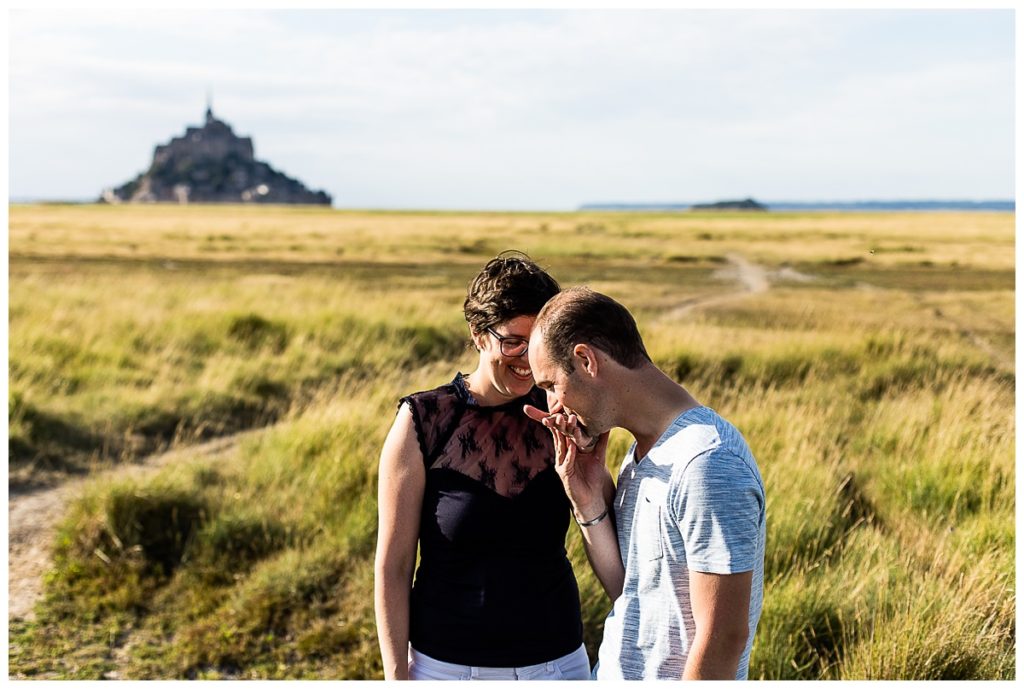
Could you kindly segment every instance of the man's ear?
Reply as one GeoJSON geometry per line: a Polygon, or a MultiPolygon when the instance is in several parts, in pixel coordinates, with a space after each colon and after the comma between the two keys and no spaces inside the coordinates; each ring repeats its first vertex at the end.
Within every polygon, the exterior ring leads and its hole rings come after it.
{"type": "Polygon", "coordinates": [[[591,377],[596,377],[599,366],[597,352],[593,347],[583,343],[574,345],[573,352],[576,368],[582,369],[582,371],[591,377]]]}

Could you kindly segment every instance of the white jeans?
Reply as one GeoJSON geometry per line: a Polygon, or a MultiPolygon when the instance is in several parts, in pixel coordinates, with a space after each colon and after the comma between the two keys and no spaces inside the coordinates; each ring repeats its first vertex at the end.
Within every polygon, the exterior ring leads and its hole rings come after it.
{"type": "Polygon", "coordinates": [[[417,651],[410,646],[409,653],[409,679],[415,680],[590,680],[590,668],[585,646],[581,645],[576,651],[549,662],[520,667],[479,667],[449,663],[437,660],[417,651]]]}

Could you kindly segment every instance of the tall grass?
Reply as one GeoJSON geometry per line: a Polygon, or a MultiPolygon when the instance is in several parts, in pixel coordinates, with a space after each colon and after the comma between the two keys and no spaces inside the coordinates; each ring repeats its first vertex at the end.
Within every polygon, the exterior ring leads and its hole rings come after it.
{"type": "MultiPolygon", "coordinates": [[[[769,496],[765,605],[751,660],[751,677],[779,679],[1009,679],[1015,671],[1012,259],[1012,218],[1004,215],[863,215],[377,214],[287,209],[13,208],[11,214],[11,474],[14,481],[58,480],[97,461],[129,460],[169,442],[185,442],[254,425],[274,424],[213,461],[200,455],[145,479],[94,484],[63,521],[36,622],[12,622],[11,673],[30,677],[233,678],[370,678],[382,675],[371,610],[377,455],[401,394],[438,385],[474,365],[459,312],[466,282],[491,254],[514,245],[532,252],[566,286],[583,280],[633,308],[654,360],[743,431],[758,458],[769,496]],[[797,283],[777,274],[772,291],[673,316],[682,300],[738,288],[714,277],[724,255],[737,251],[775,270],[795,265],[816,279],[797,283]],[[868,246],[876,250],[860,263],[835,264],[868,246]]],[[[609,604],[587,565],[578,534],[571,532],[566,544],[580,583],[587,645],[593,659],[609,604]]],[[[631,439],[617,430],[608,453],[613,470],[631,439]]]]}
{"type": "Polygon", "coordinates": [[[385,370],[458,354],[467,342],[455,311],[442,309],[428,296],[424,304],[412,304],[402,293],[362,288],[353,280],[311,277],[302,279],[238,275],[208,277],[194,272],[163,275],[136,271],[86,270],[70,280],[54,281],[44,275],[11,281],[10,421],[12,473],[17,481],[45,480],[55,470],[81,470],[92,460],[127,460],[183,437],[207,437],[278,419],[292,404],[341,376],[372,377],[385,370]]]}

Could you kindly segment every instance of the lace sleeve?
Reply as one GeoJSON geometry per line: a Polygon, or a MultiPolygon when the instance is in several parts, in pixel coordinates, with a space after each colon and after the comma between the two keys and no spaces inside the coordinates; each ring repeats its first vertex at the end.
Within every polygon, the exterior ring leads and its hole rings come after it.
{"type": "Polygon", "coordinates": [[[400,399],[397,406],[400,409],[403,404],[408,405],[413,419],[414,427],[422,457],[426,460],[428,453],[428,447],[424,436],[423,427],[419,406],[414,401],[413,396],[408,396],[400,399]]]}
{"type": "Polygon", "coordinates": [[[399,405],[408,404],[411,411],[417,436],[425,467],[430,468],[456,428],[460,417],[461,406],[456,396],[443,388],[406,396],[399,400],[399,405]]]}

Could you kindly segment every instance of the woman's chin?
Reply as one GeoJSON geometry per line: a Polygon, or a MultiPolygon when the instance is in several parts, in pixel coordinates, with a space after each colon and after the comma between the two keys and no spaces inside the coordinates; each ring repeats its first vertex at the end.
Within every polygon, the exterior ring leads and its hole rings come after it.
{"type": "Polygon", "coordinates": [[[526,395],[532,388],[534,384],[533,378],[523,379],[517,376],[509,375],[506,379],[506,389],[515,397],[520,397],[526,395]]]}

